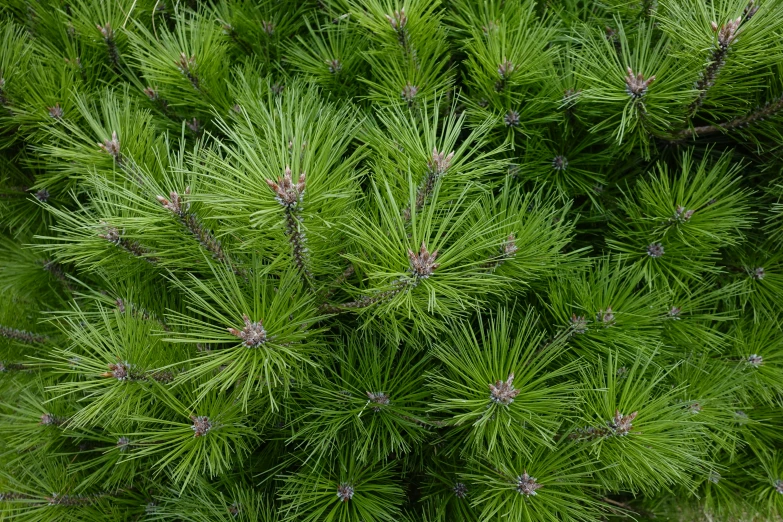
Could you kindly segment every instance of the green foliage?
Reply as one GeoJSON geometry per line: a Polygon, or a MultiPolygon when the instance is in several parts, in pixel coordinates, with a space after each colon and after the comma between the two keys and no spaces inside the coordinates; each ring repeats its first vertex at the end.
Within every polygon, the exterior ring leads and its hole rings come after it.
{"type": "Polygon", "coordinates": [[[776,0],[546,2],[487,0],[185,0],[8,0],[0,5],[0,519],[31,521],[434,522],[656,520],[779,520],[783,515],[783,180],[783,2],[776,0]]]}
{"type": "Polygon", "coordinates": [[[302,418],[294,423],[298,428],[292,439],[301,441],[305,447],[312,446],[312,458],[327,458],[338,449],[342,440],[355,440],[352,451],[359,461],[384,459],[393,454],[405,454],[417,449],[427,434],[427,430],[432,424],[427,415],[427,392],[424,388],[424,372],[430,360],[426,355],[407,347],[395,348],[362,336],[358,336],[335,346],[334,362],[324,368],[324,374],[315,382],[302,385],[296,391],[296,399],[300,404],[302,418]]]}
{"type": "Polygon", "coordinates": [[[445,424],[459,427],[448,434],[454,446],[451,451],[460,451],[464,457],[488,454],[519,453],[529,457],[532,449],[541,446],[552,448],[560,423],[570,415],[575,402],[575,385],[565,379],[576,369],[576,364],[554,364],[563,349],[562,337],[545,343],[543,331],[537,331],[535,313],[529,309],[517,323],[503,310],[484,327],[481,323],[477,332],[468,324],[451,324],[451,333],[444,343],[436,343],[432,352],[444,368],[430,376],[429,383],[432,393],[435,411],[444,413],[445,424]]]}
{"type": "Polygon", "coordinates": [[[391,521],[396,518],[403,496],[403,489],[394,481],[393,462],[361,464],[355,460],[347,444],[332,451],[331,458],[304,465],[295,473],[282,477],[283,482],[279,494],[280,500],[286,507],[282,509],[283,520],[299,520],[310,522],[321,520],[344,522],[355,520],[380,521],[391,521]]]}
{"type": "Polygon", "coordinates": [[[519,456],[497,463],[479,464],[468,478],[478,485],[478,493],[472,503],[481,513],[481,520],[489,520],[501,517],[516,521],[581,520],[597,520],[601,515],[601,506],[587,493],[597,485],[590,479],[589,462],[577,456],[578,450],[574,443],[564,442],[551,449],[539,445],[531,456],[519,456]]]}

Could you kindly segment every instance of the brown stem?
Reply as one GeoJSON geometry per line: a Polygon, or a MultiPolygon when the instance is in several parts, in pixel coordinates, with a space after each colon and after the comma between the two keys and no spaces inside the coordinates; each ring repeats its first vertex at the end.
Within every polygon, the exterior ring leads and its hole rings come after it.
{"type": "Polygon", "coordinates": [[[402,48],[406,55],[410,57],[414,65],[418,69],[419,67],[419,62],[416,50],[413,46],[411,42],[409,33],[406,28],[403,28],[397,32],[398,42],[402,48]]]}
{"type": "Polygon", "coordinates": [[[326,303],[320,307],[321,311],[328,313],[339,313],[351,309],[355,309],[366,308],[382,302],[386,302],[394,297],[408,288],[418,284],[415,279],[407,279],[395,281],[395,288],[381,292],[372,296],[365,296],[357,300],[345,303],[335,305],[326,303]]]}
{"type": "Polygon", "coordinates": [[[98,236],[108,241],[119,248],[136,257],[138,257],[150,263],[156,263],[159,259],[149,256],[149,250],[136,241],[130,240],[122,236],[117,228],[113,227],[107,227],[105,233],[98,236]]]}
{"type": "Polygon", "coordinates": [[[304,232],[299,226],[300,222],[295,213],[295,209],[289,206],[285,207],[285,217],[286,231],[292,248],[292,252],[296,266],[310,281],[314,277],[308,267],[309,256],[306,244],[307,239],[304,232]]]}
{"type": "MultiPolygon", "coordinates": [[[[203,248],[212,254],[213,259],[219,260],[224,264],[231,268],[234,273],[247,280],[247,275],[246,271],[238,267],[234,266],[230,259],[223,250],[219,240],[213,234],[210,230],[203,225],[196,214],[190,211],[190,203],[185,201],[185,198],[173,190],[170,194],[170,200],[162,196],[157,196],[158,200],[164,208],[168,210],[177,217],[182,226],[196,239],[203,248]]],[[[186,187],[184,196],[190,196],[190,187],[186,187]]]]}
{"type": "Polygon", "coordinates": [[[30,368],[20,363],[5,363],[0,360],[0,372],[11,371],[24,371],[30,368]]]}
{"type": "Polygon", "coordinates": [[[350,265],[349,267],[345,269],[343,273],[331,284],[329,289],[324,293],[321,299],[324,301],[328,300],[334,293],[336,289],[355,273],[354,265],[350,265]]]}
{"type": "MultiPolygon", "coordinates": [[[[417,212],[423,208],[424,204],[433,191],[437,180],[447,172],[451,165],[454,155],[453,151],[447,154],[440,152],[434,147],[431,159],[428,163],[425,177],[418,188],[415,203],[415,208],[417,212]]],[[[408,222],[411,218],[411,207],[409,206],[402,213],[403,219],[408,222]]]]}
{"type": "MultiPolygon", "coordinates": [[[[415,204],[415,208],[418,213],[421,210],[426,200],[432,192],[437,178],[437,173],[429,169],[422,184],[417,190],[415,204]]],[[[411,208],[407,207],[403,212],[403,217],[405,221],[409,221],[411,218],[411,208]]]]}
{"type": "Polygon", "coordinates": [[[119,70],[120,61],[120,57],[118,49],[116,43],[113,38],[111,39],[107,39],[106,42],[108,53],[109,59],[115,71],[119,70]]]}
{"type": "Polygon", "coordinates": [[[712,53],[709,64],[706,68],[701,77],[696,83],[696,88],[699,92],[697,97],[691,104],[688,109],[688,114],[693,115],[703,103],[706,98],[708,90],[713,86],[718,75],[725,63],[726,57],[728,53],[728,47],[718,46],[712,53]]]}
{"type": "Polygon", "coordinates": [[[742,116],[729,121],[713,125],[700,126],[682,130],[675,135],[679,138],[671,141],[673,143],[681,143],[690,138],[702,137],[716,134],[744,127],[773,116],[778,112],[783,110],[783,95],[777,99],[766,104],[756,111],[745,116],[742,116]]]}
{"type": "Polygon", "coordinates": [[[22,493],[10,492],[2,492],[0,495],[0,502],[6,501],[23,500],[31,498],[30,496],[22,493]]]}
{"type": "Polygon", "coordinates": [[[175,376],[173,372],[161,370],[139,370],[123,363],[108,365],[110,370],[99,375],[104,378],[116,378],[123,381],[131,381],[135,382],[152,380],[162,384],[169,384],[174,380],[175,376]]]}
{"type": "Polygon", "coordinates": [[[61,265],[55,261],[51,260],[45,260],[42,267],[56,277],[63,285],[68,291],[73,291],[73,288],[64,271],[61,265]]]}
{"type": "Polygon", "coordinates": [[[120,238],[120,240],[115,244],[119,247],[137,257],[143,258],[146,261],[153,264],[157,262],[157,258],[153,257],[145,256],[149,251],[138,243],[138,242],[126,239],[127,238],[120,238]]]}
{"type": "MultiPolygon", "coordinates": [[[[116,489],[118,490],[100,492],[88,495],[72,495],[56,493],[52,493],[51,496],[44,497],[44,501],[49,505],[74,506],[82,506],[92,504],[102,498],[109,497],[116,497],[121,493],[129,490],[125,489],[116,489]]],[[[23,497],[28,499],[32,497],[26,495],[23,497]]]]}
{"type": "Polygon", "coordinates": [[[45,336],[29,332],[0,325],[0,337],[18,341],[29,344],[42,343],[46,342],[49,339],[45,336]]]}
{"type": "Polygon", "coordinates": [[[203,225],[195,214],[191,212],[183,212],[178,215],[180,222],[191,234],[199,243],[202,247],[211,253],[213,258],[220,261],[230,267],[235,274],[246,279],[247,275],[245,270],[234,265],[223,249],[221,243],[212,233],[212,232],[203,225]]]}

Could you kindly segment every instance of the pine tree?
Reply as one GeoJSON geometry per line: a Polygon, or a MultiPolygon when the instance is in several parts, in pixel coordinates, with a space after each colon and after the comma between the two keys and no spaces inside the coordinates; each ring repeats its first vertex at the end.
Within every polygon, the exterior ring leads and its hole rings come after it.
{"type": "Polygon", "coordinates": [[[370,522],[676,520],[780,520],[783,516],[783,40],[783,0],[536,2],[532,0],[187,0],[5,0],[0,15],[0,519],[27,521],[141,521],[370,522]]]}

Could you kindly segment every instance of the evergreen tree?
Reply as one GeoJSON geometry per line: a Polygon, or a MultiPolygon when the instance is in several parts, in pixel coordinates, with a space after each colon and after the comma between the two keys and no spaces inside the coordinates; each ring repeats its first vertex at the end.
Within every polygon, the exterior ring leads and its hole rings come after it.
{"type": "Polygon", "coordinates": [[[26,521],[134,521],[377,522],[673,520],[780,520],[783,511],[783,0],[659,0],[594,2],[513,0],[4,0],[0,13],[0,519],[26,521]]]}

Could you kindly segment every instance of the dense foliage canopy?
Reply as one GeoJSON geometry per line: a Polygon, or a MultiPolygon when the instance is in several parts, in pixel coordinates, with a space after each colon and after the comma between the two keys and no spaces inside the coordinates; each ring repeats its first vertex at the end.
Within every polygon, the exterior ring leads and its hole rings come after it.
{"type": "Polygon", "coordinates": [[[783,506],[783,0],[541,0],[2,0],[0,15],[0,519],[21,521],[524,522],[656,519],[778,520],[783,506]]]}

